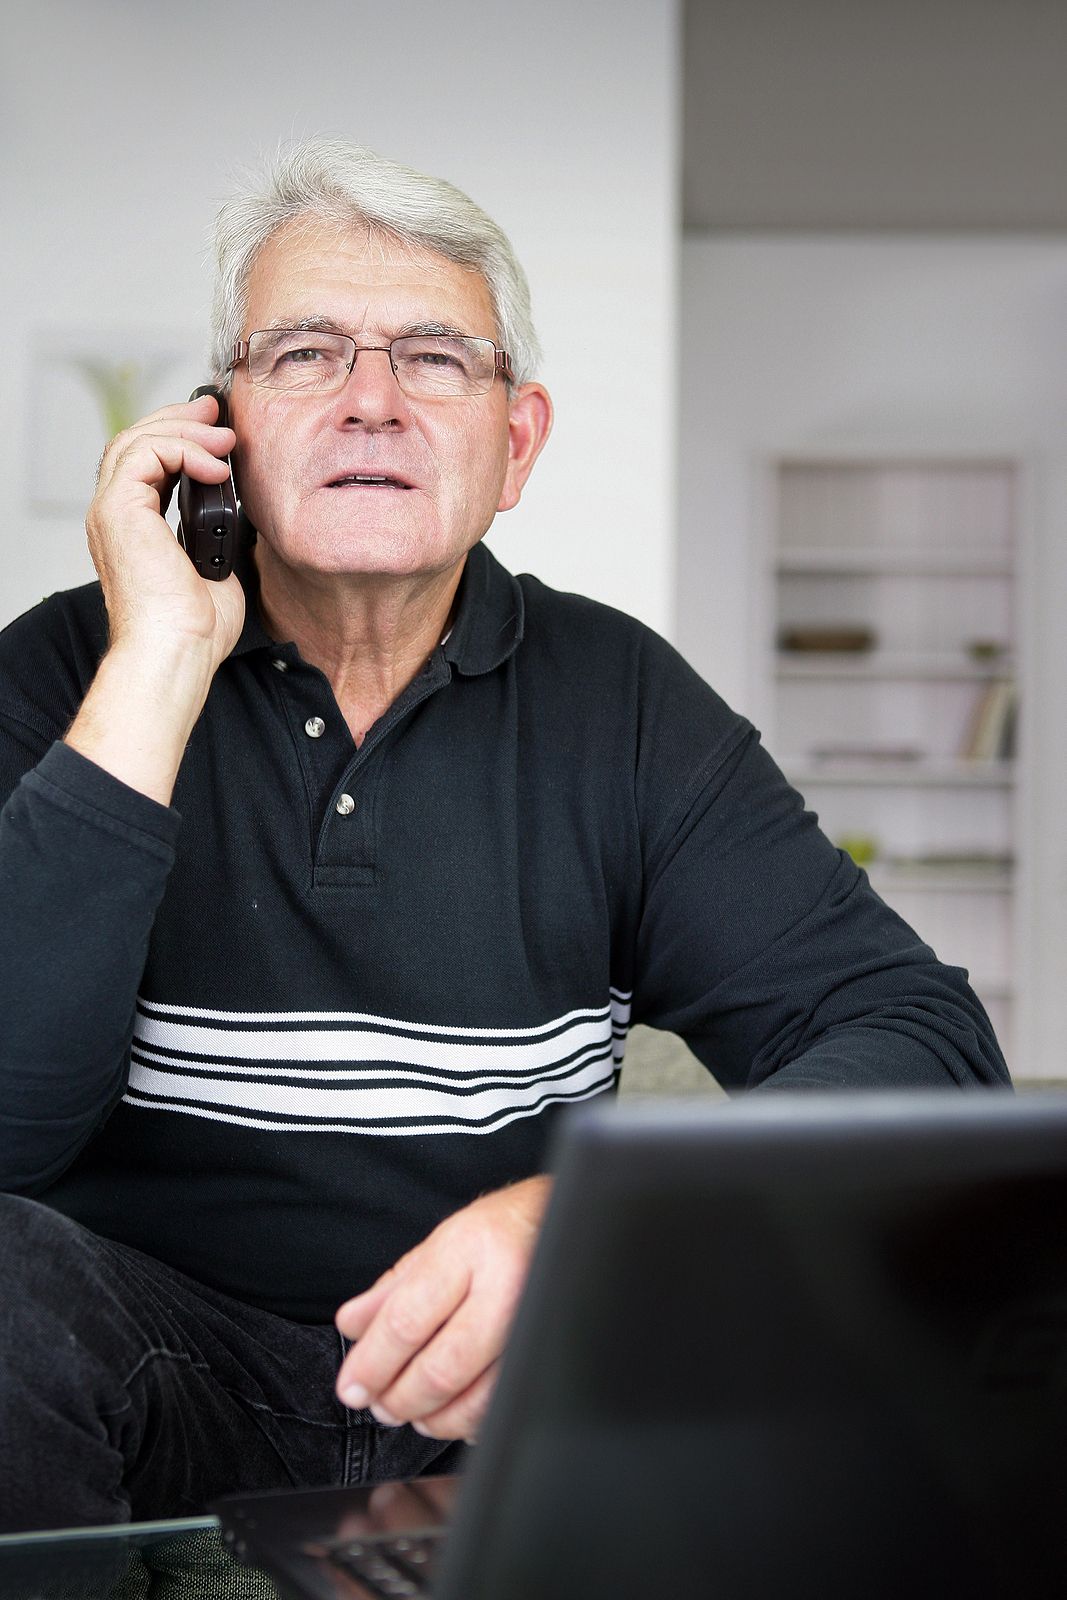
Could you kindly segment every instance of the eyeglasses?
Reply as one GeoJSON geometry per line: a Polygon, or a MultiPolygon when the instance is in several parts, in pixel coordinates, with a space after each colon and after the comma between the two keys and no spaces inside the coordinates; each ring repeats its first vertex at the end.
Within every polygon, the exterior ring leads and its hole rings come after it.
{"type": "Polygon", "coordinates": [[[402,391],[409,396],[425,399],[474,396],[489,391],[498,372],[510,383],[514,377],[510,356],[490,339],[443,333],[417,334],[398,337],[384,347],[358,346],[351,336],[329,331],[273,328],[251,332],[246,340],[238,340],[232,348],[230,371],[246,359],[251,383],[276,390],[320,394],[339,390],[346,383],[359,352],[388,353],[391,368],[402,391]]]}

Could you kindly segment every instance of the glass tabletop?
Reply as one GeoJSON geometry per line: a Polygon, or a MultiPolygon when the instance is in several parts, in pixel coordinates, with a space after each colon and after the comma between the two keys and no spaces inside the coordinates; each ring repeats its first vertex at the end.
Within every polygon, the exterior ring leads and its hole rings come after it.
{"type": "Polygon", "coordinates": [[[164,1600],[276,1600],[276,1590],[265,1575],[237,1564],[222,1544],[217,1518],[203,1517],[0,1536],[0,1595],[3,1600],[164,1600]]]}

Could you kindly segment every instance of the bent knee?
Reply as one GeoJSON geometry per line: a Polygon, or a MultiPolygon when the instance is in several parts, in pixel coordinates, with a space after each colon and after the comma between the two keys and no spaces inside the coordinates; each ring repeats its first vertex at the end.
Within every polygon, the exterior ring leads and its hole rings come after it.
{"type": "Polygon", "coordinates": [[[92,1254],[94,1239],[88,1231],[44,1203],[23,1196],[0,1193],[0,1275],[6,1300],[15,1294],[35,1293],[53,1279],[70,1287],[72,1277],[78,1277],[78,1263],[88,1261],[92,1254]]]}

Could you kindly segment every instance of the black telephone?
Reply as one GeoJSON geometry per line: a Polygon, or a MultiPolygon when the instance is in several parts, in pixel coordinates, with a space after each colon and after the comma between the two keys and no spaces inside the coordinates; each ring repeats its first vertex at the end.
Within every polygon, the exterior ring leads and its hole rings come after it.
{"type": "MultiPolygon", "coordinates": [[[[236,493],[231,470],[230,475],[219,484],[205,484],[183,473],[179,478],[178,495],[179,520],[176,536],[201,576],[214,581],[222,581],[231,574],[238,540],[239,516],[236,493]]],[[[190,401],[209,393],[217,400],[219,410],[217,425],[228,426],[228,410],[224,394],[214,386],[206,385],[193,390],[190,401]]]]}

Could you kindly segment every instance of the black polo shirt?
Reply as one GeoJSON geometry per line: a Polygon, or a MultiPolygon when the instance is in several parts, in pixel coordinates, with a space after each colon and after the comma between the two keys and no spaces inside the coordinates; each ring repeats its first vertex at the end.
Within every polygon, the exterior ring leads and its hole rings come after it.
{"type": "Polygon", "coordinates": [[[4,903],[0,966],[6,1028],[0,1120],[0,1179],[223,1290],[301,1320],[324,1320],[451,1211],[488,1189],[542,1170],[550,1131],[569,1106],[614,1089],[631,1020],[679,1031],[727,1087],[995,1082],[1007,1075],[987,1021],[959,971],[944,967],[821,833],[743,720],[731,712],[664,641],[628,616],[506,572],[481,544],[466,563],[452,634],[356,750],[324,674],[263,632],[253,599],[239,645],[220,669],[190,741],[170,809],[130,790],[61,743],[107,641],[98,586],[54,596],[0,635],[0,881],[4,903]]]}

